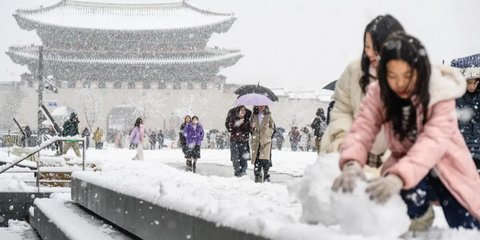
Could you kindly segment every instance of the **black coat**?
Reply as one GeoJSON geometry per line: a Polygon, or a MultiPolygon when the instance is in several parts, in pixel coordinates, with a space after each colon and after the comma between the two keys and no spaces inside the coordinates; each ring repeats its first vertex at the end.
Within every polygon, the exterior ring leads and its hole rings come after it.
{"type": "Polygon", "coordinates": [[[186,124],[187,123],[182,123],[180,127],[179,138],[179,145],[182,147],[186,146],[186,139],[184,135],[184,131],[186,124]]]}
{"type": "Polygon", "coordinates": [[[236,107],[231,109],[230,109],[228,113],[226,118],[225,125],[226,129],[230,132],[230,141],[233,142],[242,142],[244,143],[249,141],[249,137],[251,130],[251,125],[250,120],[252,113],[250,110],[246,109],[246,113],[244,117],[243,123],[239,124],[240,118],[238,115],[240,108],[241,107],[236,107]]]}
{"type": "Polygon", "coordinates": [[[462,97],[456,99],[456,106],[460,114],[458,120],[459,128],[472,155],[475,160],[480,160],[480,94],[477,90],[473,93],[466,92],[462,97]]]}
{"type": "Polygon", "coordinates": [[[326,125],[326,117],[322,114],[319,115],[321,116],[316,116],[311,124],[312,129],[314,130],[314,134],[316,138],[320,139],[323,136],[326,125]]]}

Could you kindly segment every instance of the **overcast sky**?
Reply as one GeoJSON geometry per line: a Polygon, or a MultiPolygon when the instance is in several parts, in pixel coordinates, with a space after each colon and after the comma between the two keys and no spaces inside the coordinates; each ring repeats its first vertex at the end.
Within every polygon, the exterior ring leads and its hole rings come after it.
{"type": "MultiPolygon", "coordinates": [[[[350,61],[360,57],[362,49],[362,38],[365,25],[378,14],[390,13],[400,21],[408,32],[418,37],[425,45],[433,63],[441,64],[444,59],[448,64],[451,59],[473,54],[480,53],[480,1],[474,0],[352,0],[189,0],[191,4],[201,8],[222,12],[233,12],[238,18],[228,33],[213,35],[208,45],[239,49],[246,55],[237,64],[220,72],[228,77],[226,82],[237,83],[259,83],[271,87],[283,87],[289,90],[318,90],[331,81],[337,79],[350,61]]],[[[60,0],[1,0],[0,20],[0,79],[4,81],[13,81],[21,79],[19,75],[27,69],[14,64],[5,53],[10,45],[40,43],[35,33],[21,30],[12,16],[17,8],[30,8],[40,5],[48,6],[60,0]]]]}

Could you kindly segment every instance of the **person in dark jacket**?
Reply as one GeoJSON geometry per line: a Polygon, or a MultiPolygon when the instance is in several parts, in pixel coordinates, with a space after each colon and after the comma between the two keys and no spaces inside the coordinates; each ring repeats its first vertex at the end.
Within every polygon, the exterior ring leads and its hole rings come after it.
{"type": "Polygon", "coordinates": [[[248,166],[248,160],[250,159],[250,155],[249,138],[251,130],[251,126],[250,119],[252,112],[243,106],[238,106],[233,108],[228,111],[225,123],[225,127],[230,134],[230,145],[231,159],[234,170],[234,176],[239,177],[246,175],[246,171],[248,166]]]}
{"type": "Polygon", "coordinates": [[[333,99],[329,104],[328,108],[327,109],[327,113],[326,124],[328,125],[330,122],[330,113],[332,110],[334,106],[335,102],[333,99]]]}
{"type": "Polygon", "coordinates": [[[297,148],[301,138],[300,135],[300,131],[299,133],[298,127],[294,126],[293,126],[290,131],[288,135],[289,135],[289,138],[291,146],[291,150],[293,151],[297,151],[297,148]]]}
{"type": "Polygon", "coordinates": [[[187,154],[188,154],[188,150],[189,150],[187,145],[186,140],[184,133],[185,126],[192,121],[190,115],[186,115],[184,118],[184,123],[182,123],[180,127],[179,138],[179,147],[181,147],[183,153],[186,160],[186,165],[190,167],[191,167],[191,161],[189,161],[187,154]]]}
{"type": "Polygon", "coordinates": [[[82,132],[81,136],[86,138],[85,144],[86,144],[85,148],[87,149],[89,148],[90,132],[88,128],[89,127],[85,127],[83,131],[82,132]]]}
{"type": "MultiPolygon", "coordinates": [[[[79,122],[78,118],[75,112],[72,112],[69,119],[63,124],[63,127],[62,136],[66,137],[75,136],[79,134],[78,126],[79,122]]],[[[81,157],[77,142],[75,141],[66,141],[64,145],[63,154],[66,154],[70,147],[72,147],[75,153],[78,157],[81,157]]]]}
{"type": "Polygon", "coordinates": [[[480,92],[477,88],[480,79],[467,79],[467,90],[465,94],[461,97],[456,100],[456,104],[458,116],[458,120],[459,128],[471,153],[476,166],[480,171],[480,102],[480,92]]]}
{"type": "Polygon", "coordinates": [[[314,131],[315,140],[315,144],[317,152],[318,154],[320,151],[320,145],[321,139],[323,135],[326,125],[326,118],[324,114],[324,110],[322,108],[318,108],[316,114],[316,116],[311,124],[311,126],[314,131]]]}
{"type": "Polygon", "coordinates": [[[163,130],[159,130],[158,134],[157,135],[157,140],[159,144],[159,149],[162,149],[163,148],[164,140],[164,135],[162,131],[163,130]]]}
{"type": "Polygon", "coordinates": [[[151,132],[149,136],[150,148],[150,150],[155,150],[155,146],[157,141],[157,135],[154,130],[151,130],[151,132]]]}
{"type": "Polygon", "coordinates": [[[283,134],[284,131],[279,129],[278,128],[275,132],[274,137],[276,141],[276,146],[278,150],[282,150],[282,147],[285,140],[283,134]]]}
{"type": "Polygon", "coordinates": [[[24,133],[25,131],[25,136],[23,136],[23,146],[26,147],[30,147],[34,145],[32,142],[33,142],[32,135],[32,131],[28,125],[25,128],[24,133]]]}

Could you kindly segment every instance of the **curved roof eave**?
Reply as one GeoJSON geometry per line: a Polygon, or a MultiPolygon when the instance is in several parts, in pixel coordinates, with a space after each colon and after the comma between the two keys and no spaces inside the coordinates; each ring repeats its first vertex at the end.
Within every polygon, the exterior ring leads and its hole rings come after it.
{"type": "MultiPolygon", "coordinates": [[[[51,62],[76,63],[84,63],[89,64],[93,63],[102,64],[123,64],[130,65],[151,64],[158,65],[181,64],[196,64],[201,63],[224,62],[233,61],[235,62],[242,58],[243,56],[240,51],[231,51],[231,52],[221,55],[216,56],[178,59],[138,59],[134,58],[130,59],[126,58],[111,59],[93,58],[51,58],[47,56],[44,56],[44,61],[51,62]]],[[[21,52],[15,51],[10,49],[10,50],[6,52],[15,63],[23,65],[38,61],[38,56],[31,52],[21,52]]]]}
{"type": "MultiPolygon", "coordinates": [[[[159,28],[143,29],[117,29],[97,28],[93,28],[72,26],[42,22],[28,17],[28,14],[46,12],[61,6],[64,5],[73,5],[84,2],[78,1],[61,0],[63,1],[47,7],[42,7],[34,9],[19,9],[12,15],[16,18],[17,22],[22,29],[31,30],[41,28],[41,26],[64,28],[70,29],[89,30],[115,31],[128,32],[141,32],[156,31],[160,32],[179,31],[185,31],[190,29],[194,30],[204,28],[220,28],[216,32],[220,33],[228,31],[237,18],[235,17],[233,13],[218,13],[207,10],[201,9],[185,2],[179,3],[184,7],[200,13],[218,16],[224,16],[228,18],[224,20],[201,25],[194,25],[186,27],[159,28]],[[226,25],[223,28],[222,25],[226,25]]],[[[127,4],[130,6],[141,6],[143,7],[165,5],[173,5],[171,4],[153,4],[149,5],[143,4],[127,4]]],[[[116,4],[106,4],[98,2],[98,5],[103,6],[107,5],[111,6],[115,6],[116,4]]],[[[120,5],[126,5],[124,4],[117,4],[120,5]]],[[[93,4],[92,2],[87,4],[93,4]]]]}
{"type": "Polygon", "coordinates": [[[236,20],[238,18],[233,17],[224,21],[205,25],[200,25],[188,27],[179,28],[159,29],[151,28],[153,29],[113,29],[91,28],[84,28],[61,25],[50,24],[32,20],[19,15],[14,14],[15,19],[16,18],[17,22],[21,28],[29,31],[42,28],[42,26],[60,28],[79,30],[93,31],[97,31],[118,32],[166,32],[181,31],[196,30],[204,28],[210,29],[214,29],[213,33],[214,32],[219,33],[223,33],[228,31],[236,20]]]}

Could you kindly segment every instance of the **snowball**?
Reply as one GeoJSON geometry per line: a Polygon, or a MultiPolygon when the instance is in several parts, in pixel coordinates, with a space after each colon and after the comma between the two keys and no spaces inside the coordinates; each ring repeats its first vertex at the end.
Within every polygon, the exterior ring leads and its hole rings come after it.
{"type": "Polygon", "coordinates": [[[330,203],[331,187],[334,179],[341,174],[338,164],[339,160],[338,152],[332,154],[320,155],[315,163],[306,168],[302,179],[298,182],[289,186],[289,191],[295,194],[301,202],[302,206],[302,212],[301,221],[311,223],[321,223],[325,225],[332,225],[337,223],[337,222],[330,203]]]}
{"type": "Polygon", "coordinates": [[[398,193],[395,195],[384,204],[379,204],[369,199],[368,195],[365,191],[368,183],[364,181],[357,181],[356,187],[352,193],[334,192],[331,200],[334,213],[340,224],[340,228],[347,234],[360,234],[364,236],[379,236],[383,238],[395,238],[407,232],[409,227],[410,221],[407,213],[407,209],[406,205],[398,193]]]}

